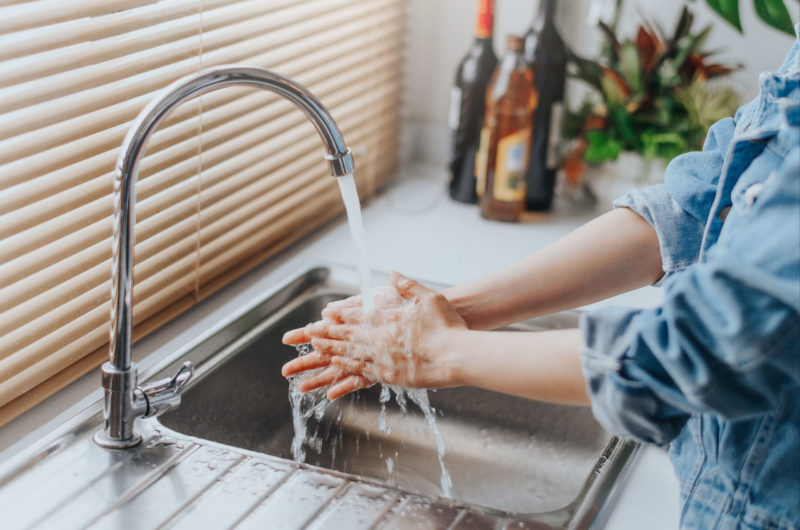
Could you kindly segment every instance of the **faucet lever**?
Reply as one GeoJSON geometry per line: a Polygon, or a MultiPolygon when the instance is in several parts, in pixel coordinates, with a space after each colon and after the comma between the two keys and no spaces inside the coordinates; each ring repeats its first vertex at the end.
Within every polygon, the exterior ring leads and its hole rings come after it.
{"type": "Polygon", "coordinates": [[[143,416],[148,417],[158,416],[179,406],[181,398],[179,393],[181,388],[194,376],[195,366],[190,362],[186,360],[180,368],[172,378],[167,378],[145,385],[136,388],[135,393],[141,397],[146,402],[146,409],[143,416]]]}

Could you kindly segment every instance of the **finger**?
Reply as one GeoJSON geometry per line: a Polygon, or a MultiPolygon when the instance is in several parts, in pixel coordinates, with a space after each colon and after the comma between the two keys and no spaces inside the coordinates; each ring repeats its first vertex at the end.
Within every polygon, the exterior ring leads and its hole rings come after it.
{"type": "Polygon", "coordinates": [[[378,369],[374,363],[360,359],[339,356],[335,356],[330,359],[330,364],[338,367],[341,371],[349,373],[353,375],[361,375],[365,376],[371,380],[378,380],[378,369]]]}
{"type": "Polygon", "coordinates": [[[339,340],[345,340],[351,336],[353,329],[350,325],[337,324],[333,323],[329,320],[325,320],[310,325],[304,328],[306,336],[309,337],[309,341],[313,340],[313,338],[329,338],[339,340]]]}
{"type": "Polygon", "coordinates": [[[298,329],[290,330],[283,335],[282,340],[283,343],[289,345],[300,344],[310,342],[310,337],[308,337],[306,333],[305,328],[300,328],[298,329]]]}
{"type": "Polygon", "coordinates": [[[350,375],[337,383],[329,387],[327,391],[327,396],[329,400],[334,400],[351,392],[372,386],[375,383],[364,377],[357,375],[350,375]]]}
{"type": "Polygon", "coordinates": [[[330,364],[330,356],[315,351],[306,355],[301,356],[290,361],[284,364],[282,368],[282,376],[287,377],[305,371],[319,368],[330,364]]]}
{"type": "Polygon", "coordinates": [[[419,283],[404,276],[396,271],[390,271],[390,280],[396,291],[404,298],[411,300],[418,300],[423,296],[433,292],[432,291],[419,283]]]}
{"type": "Polygon", "coordinates": [[[363,315],[363,308],[360,306],[326,307],[322,312],[322,316],[326,319],[339,323],[354,322],[361,322],[363,315]]]}
{"type": "Polygon", "coordinates": [[[296,382],[296,386],[299,391],[304,393],[322,387],[327,386],[336,381],[343,379],[344,372],[339,367],[333,366],[328,366],[327,368],[311,375],[301,378],[296,382]]]}
{"type": "Polygon", "coordinates": [[[348,309],[358,308],[362,306],[362,299],[360,295],[356,295],[340,300],[338,300],[328,303],[321,313],[324,318],[339,322],[343,321],[339,317],[341,311],[348,309]]]}
{"type": "Polygon", "coordinates": [[[360,295],[356,295],[343,299],[334,301],[327,304],[326,308],[337,309],[347,308],[352,307],[361,307],[362,303],[362,298],[360,295]]]}
{"type": "Polygon", "coordinates": [[[350,339],[353,336],[354,330],[353,326],[349,325],[338,325],[330,324],[327,329],[327,337],[341,341],[350,339]]]}
{"type": "Polygon", "coordinates": [[[322,354],[334,355],[349,356],[350,352],[348,347],[348,343],[342,341],[324,338],[312,338],[311,343],[315,351],[319,352],[322,354]]]}

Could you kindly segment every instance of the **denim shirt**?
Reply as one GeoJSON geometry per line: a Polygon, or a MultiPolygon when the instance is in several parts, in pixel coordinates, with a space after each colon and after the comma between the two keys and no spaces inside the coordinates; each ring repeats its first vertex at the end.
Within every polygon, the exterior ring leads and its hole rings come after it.
{"type": "Polygon", "coordinates": [[[682,528],[800,529],[800,61],[800,23],[797,40],[779,72],[760,76],[760,96],[710,128],[702,151],[681,155],[668,164],[664,184],[630,193],[615,201],[615,207],[627,207],[637,212],[653,226],[658,236],[665,276],[660,280],[665,297],[661,306],[647,310],[611,307],[588,312],[582,316],[583,351],[582,365],[595,416],[611,433],[663,446],[667,445],[681,489],[682,528]]]}

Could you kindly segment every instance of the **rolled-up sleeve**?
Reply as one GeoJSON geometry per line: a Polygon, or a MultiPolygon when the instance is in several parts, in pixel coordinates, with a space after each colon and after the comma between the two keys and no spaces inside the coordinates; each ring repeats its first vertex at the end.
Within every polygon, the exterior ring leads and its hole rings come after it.
{"type": "Polygon", "coordinates": [[[709,129],[702,151],[688,153],[675,157],[665,171],[665,184],[631,191],[613,202],[614,207],[626,207],[636,212],[654,228],[659,240],[663,268],[665,275],[662,282],[674,272],[684,269],[698,260],[704,229],[715,194],[727,150],[733,137],[736,122],[729,117],[716,123],[709,129]]]}
{"type": "Polygon", "coordinates": [[[674,439],[691,413],[712,413],[730,419],[742,418],[771,409],[787,386],[800,383],[800,247],[800,149],[794,149],[784,161],[749,212],[709,251],[708,259],[672,276],[664,285],[664,303],[655,309],[604,308],[583,314],[580,325],[584,341],[582,363],[595,417],[612,433],[662,445],[674,439]]]}

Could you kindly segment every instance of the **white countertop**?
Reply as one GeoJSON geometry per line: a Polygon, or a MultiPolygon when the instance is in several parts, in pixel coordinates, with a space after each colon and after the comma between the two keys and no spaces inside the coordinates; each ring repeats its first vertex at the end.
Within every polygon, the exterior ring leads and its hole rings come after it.
{"type": "MultiPolygon", "coordinates": [[[[387,191],[367,204],[363,214],[371,267],[377,271],[397,270],[415,279],[443,284],[461,283],[501,268],[535,251],[591,219],[595,214],[558,203],[552,212],[525,223],[513,224],[486,221],[480,218],[476,207],[457,203],[446,197],[444,171],[428,167],[411,167],[405,171],[387,191]]],[[[191,338],[249,305],[261,293],[302,270],[318,263],[355,265],[355,252],[344,218],[288,249],[181,316],[173,323],[134,345],[134,356],[142,372],[191,338]]],[[[646,525],[652,530],[678,529],[678,486],[666,454],[657,448],[643,447],[628,476],[605,526],[609,529],[638,529],[646,525]]],[[[0,430],[0,461],[26,448],[32,438],[45,434],[74,414],[102,399],[99,371],[94,371],[0,430]]],[[[648,308],[660,302],[660,289],[646,287],[595,305],[614,303],[648,308]]]]}

